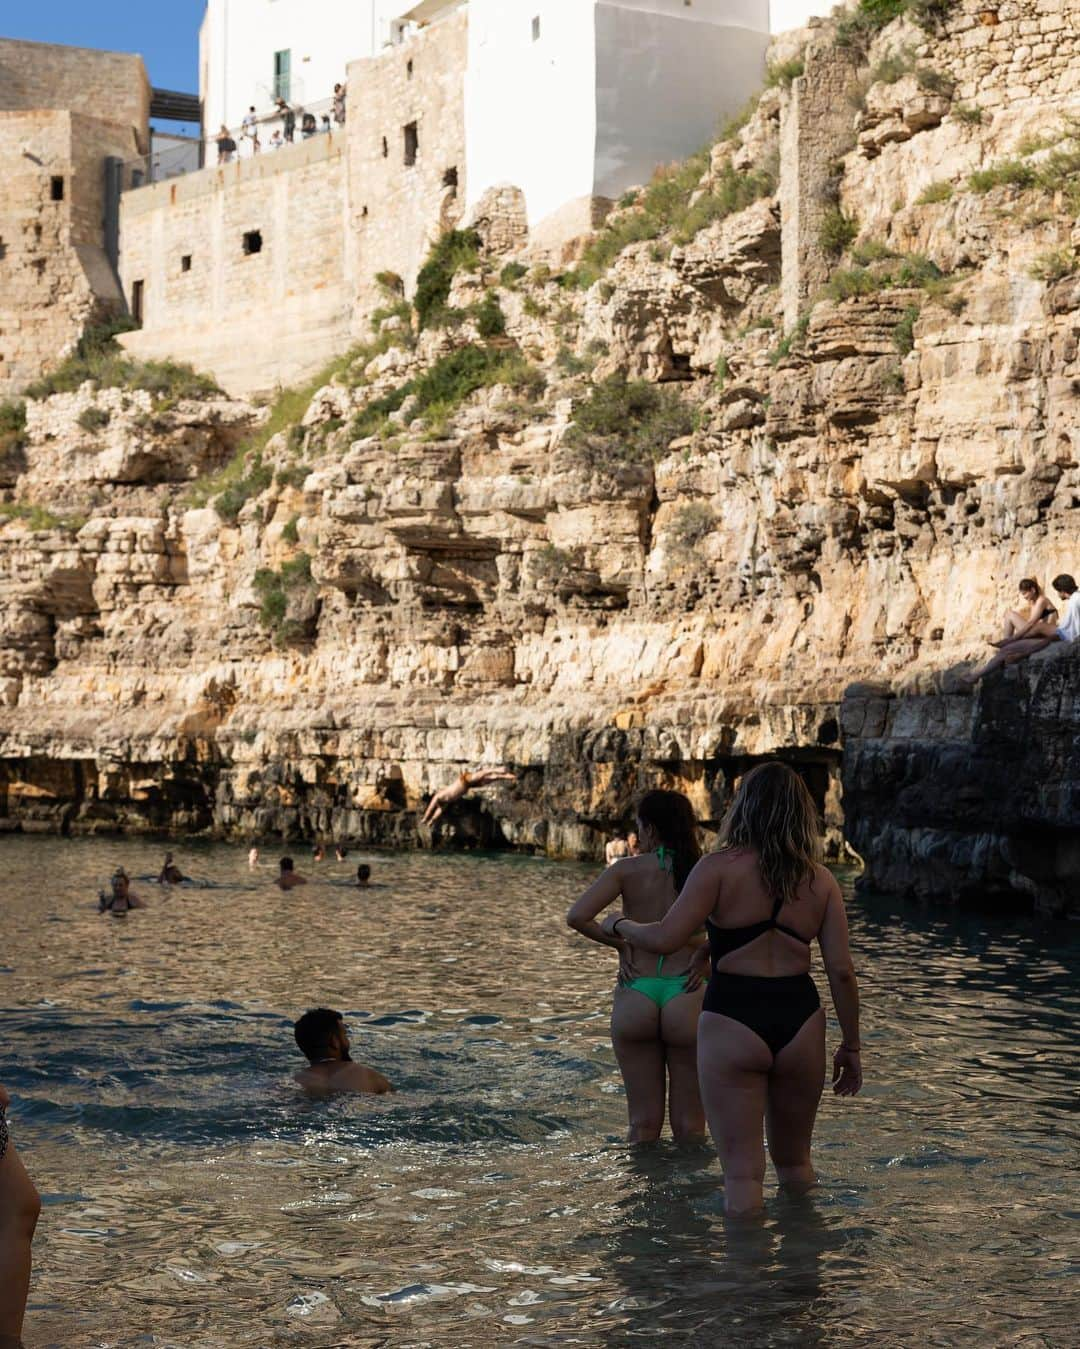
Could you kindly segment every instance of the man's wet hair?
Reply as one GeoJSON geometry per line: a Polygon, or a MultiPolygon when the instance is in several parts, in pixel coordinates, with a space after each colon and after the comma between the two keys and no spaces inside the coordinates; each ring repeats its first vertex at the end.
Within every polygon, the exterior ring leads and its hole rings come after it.
{"type": "Polygon", "coordinates": [[[280,868],[282,872],[290,871],[294,870],[294,860],[290,857],[283,857],[280,862],[280,868]]]}
{"type": "Polygon", "coordinates": [[[1054,589],[1071,595],[1078,589],[1076,581],[1072,575],[1063,573],[1053,579],[1052,585],[1054,589]]]}
{"type": "Polygon", "coordinates": [[[333,1039],[343,1024],[343,1015],[336,1010],[325,1008],[319,1008],[306,1011],[294,1024],[294,1038],[299,1049],[312,1062],[321,1057],[325,1057],[333,1039]]]}
{"type": "Polygon", "coordinates": [[[370,879],[371,873],[371,867],[367,864],[359,864],[357,868],[357,876],[358,880],[366,880],[370,879]]]}

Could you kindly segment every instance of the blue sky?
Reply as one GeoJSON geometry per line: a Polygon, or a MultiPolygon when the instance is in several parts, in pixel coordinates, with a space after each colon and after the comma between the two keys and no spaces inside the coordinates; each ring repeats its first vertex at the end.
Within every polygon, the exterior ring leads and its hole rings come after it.
{"type": "Polygon", "coordinates": [[[193,93],[198,93],[198,31],[205,7],[204,0],[34,0],[30,3],[2,5],[0,36],[139,53],[143,58],[152,84],[158,87],[193,93]]]}

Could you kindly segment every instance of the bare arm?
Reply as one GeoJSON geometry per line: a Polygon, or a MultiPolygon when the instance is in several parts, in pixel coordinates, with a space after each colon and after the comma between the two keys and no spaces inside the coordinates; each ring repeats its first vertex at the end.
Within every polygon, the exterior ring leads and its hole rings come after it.
{"type": "Polygon", "coordinates": [[[133,892],[129,890],[128,899],[129,908],[148,908],[147,902],[133,892]]]}
{"type": "Polygon", "coordinates": [[[1045,594],[1040,593],[1032,605],[1031,611],[1032,615],[1022,628],[1015,634],[1012,640],[1019,640],[1025,638],[1038,625],[1042,622],[1045,611],[1050,609],[1056,617],[1056,610],[1045,594]]]}
{"type": "Polygon", "coordinates": [[[570,908],[566,917],[567,924],[587,938],[595,942],[623,952],[627,943],[624,936],[612,936],[605,932],[595,920],[600,913],[622,895],[622,880],[625,870],[622,862],[616,862],[605,870],[570,908]]]}
{"type": "MultiPolygon", "coordinates": [[[[701,859],[691,872],[676,902],[659,922],[648,924],[637,923],[620,915],[614,915],[605,920],[604,930],[627,940],[633,945],[658,954],[670,954],[689,944],[715,907],[719,891],[720,877],[718,868],[724,864],[720,855],[711,855],[701,859]],[[616,923],[619,931],[614,933],[616,923]]],[[[619,871],[617,863],[610,871],[619,871]]]]}
{"type": "Polygon", "coordinates": [[[834,878],[829,875],[830,890],[823,922],[818,938],[836,1013],[842,1031],[842,1042],[834,1057],[834,1090],[841,1095],[853,1095],[861,1088],[862,1080],[858,985],[850,950],[847,918],[842,893],[834,878]]]}

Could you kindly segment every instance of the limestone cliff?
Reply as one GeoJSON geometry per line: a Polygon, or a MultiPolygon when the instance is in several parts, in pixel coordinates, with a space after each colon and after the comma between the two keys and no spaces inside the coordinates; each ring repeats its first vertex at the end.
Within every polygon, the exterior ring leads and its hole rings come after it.
{"type": "MultiPolygon", "coordinates": [[[[683,786],[715,821],[735,776],[760,755],[779,754],[804,768],[839,840],[840,697],[851,681],[888,681],[900,695],[938,696],[942,671],[980,655],[1020,576],[1078,569],[1080,298],[1075,217],[1080,201],[1080,8],[1071,0],[1020,0],[997,8],[896,3],[897,21],[880,26],[880,4],[784,41],[769,86],[745,122],[703,156],[622,203],[579,263],[560,275],[457,239],[416,300],[383,318],[375,339],[297,403],[301,425],[270,434],[282,417],[219,399],[187,401],[91,386],[28,402],[25,429],[9,431],[0,581],[5,636],[0,737],[5,817],[26,827],[199,827],[246,834],[338,834],[382,842],[418,838],[417,806],[465,764],[508,762],[520,782],[452,814],[440,837],[590,854],[643,781],[683,786]]],[[[1028,792],[1023,818],[1052,835],[1077,827],[1076,810],[1028,792]]],[[[960,711],[952,745],[978,741],[998,685],[960,711]]],[[[880,820],[890,789],[873,798],[864,754],[849,784],[856,810],[880,820]]],[[[1045,879],[1021,865],[999,869],[1001,890],[1027,895],[1045,879]]],[[[871,836],[849,808],[848,837],[864,852],[871,836]]],[[[947,877],[918,888],[947,895],[963,891],[947,877]]]]}

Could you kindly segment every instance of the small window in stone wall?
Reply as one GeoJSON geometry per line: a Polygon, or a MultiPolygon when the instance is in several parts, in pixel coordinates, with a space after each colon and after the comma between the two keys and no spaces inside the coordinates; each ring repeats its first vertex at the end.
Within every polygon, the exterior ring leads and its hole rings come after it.
{"type": "Polygon", "coordinates": [[[532,18],[532,40],[535,42],[539,40],[541,35],[541,19],[539,15],[532,18]]]}
{"type": "Polygon", "coordinates": [[[443,177],[443,186],[456,189],[459,184],[459,178],[457,166],[452,166],[445,171],[443,177]]]}
{"type": "Polygon", "coordinates": [[[417,161],[419,147],[418,134],[418,125],[415,121],[406,125],[403,130],[404,140],[404,164],[408,167],[414,166],[417,161]]]}
{"type": "Polygon", "coordinates": [[[0,238],[0,262],[6,257],[7,248],[6,244],[2,238],[0,238]]]}
{"type": "Polygon", "coordinates": [[[414,64],[411,58],[407,63],[407,78],[412,79],[414,71],[414,64]]]}
{"type": "Polygon", "coordinates": [[[261,233],[259,230],[244,232],[243,239],[243,250],[244,254],[250,256],[261,252],[263,244],[261,233]]]}
{"type": "Polygon", "coordinates": [[[192,255],[181,255],[180,270],[184,273],[190,272],[192,263],[192,255]]]}
{"type": "Polygon", "coordinates": [[[382,137],[382,152],[383,158],[388,158],[389,154],[389,146],[387,137],[382,137]]]}
{"type": "Polygon", "coordinates": [[[134,321],[141,326],[143,321],[144,301],[144,281],[140,279],[133,281],[131,299],[131,314],[134,321]]]}
{"type": "Polygon", "coordinates": [[[63,176],[52,176],[50,182],[50,196],[52,201],[59,202],[64,200],[64,180],[63,176]]]}

